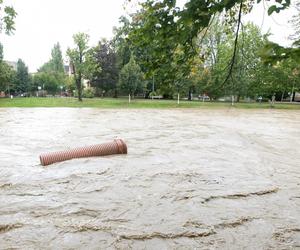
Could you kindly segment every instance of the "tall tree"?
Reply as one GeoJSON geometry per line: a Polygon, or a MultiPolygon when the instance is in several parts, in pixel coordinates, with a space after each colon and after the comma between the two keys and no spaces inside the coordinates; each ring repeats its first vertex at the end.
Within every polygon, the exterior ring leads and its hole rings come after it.
{"type": "Polygon", "coordinates": [[[238,41],[238,45],[236,48],[236,55],[230,78],[225,83],[224,80],[228,74],[227,71],[232,59],[232,53],[235,48],[235,35],[229,24],[224,24],[223,17],[221,16],[218,18],[216,17],[205,37],[205,38],[200,34],[198,39],[201,40],[197,44],[200,48],[201,53],[204,59],[204,64],[205,70],[202,71],[203,75],[207,79],[202,79],[203,89],[202,87],[203,92],[208,93],[211,97],[216,98],[230,95],[235,96],[238,101],[241,96],[254,97],[259,89],[258,85],[262,84],[261,71],[265,70],[260,58],[260,51],[267,42],[267,35],[262,35],[260,29],[253,24],[249,23],[243,25],[238,41]]]}
{"type": "MultiPolygon", "coordinates": [[[[235,64],[233,68],[231,79],[228,81],[227,88],[229,87],[232,94],[236,96],[238,102],[241,96],[253,97],[258,93],[253,92],[253,87],[257,84],[261,84],[258,80],[259,70],[263,70],[263,66],[259,55],[261,50],[268,40],[267,41],[268,34],[263,36],[259,28],[259,27],[251,23],[249,23],[243,26],[241,33],[239,37],[237,49],[236,60],[235,64]]],[[[232,49],[234,45],[232,41],[231,45],[232,49]]]]}
{"type": "Polygon", "coordinates": [[[290,21],[290,24],[291,22],[293,26],[295,31],[293,35],[289,37],[295,42],[295,46],[297,43],[300,47],[300,14],[299,16],[300,10],[300,1],[298,0],[297,0],[295,4],[295,6],[297,13],[298,14],[294,15],[290,21]]]}
{"type": "Polygon", "coordinates": [[[13,91],[14,83],[15,72],[12,68],[11,66],[4,62],[1,62],[0,65],[0,91],[3,91],[9,94],[13,91]]]}
{"type": "Polygon", "coordinates": [[[52,65],[54,71],[58,73],[64,73],[64,68],[62,52],[59,43],[58,43],[56,44],[55,44],[52,50],[51,55],[52,57],[50,61],[52,65]]]}
{"type": "Polygon", "coordinates": [[[37,70],[40,72],[47,72],[52,73],[63,74],[64,72],[64,68],[62,52],[59,43],[58,43],[56,44],[55,44],[51,52],[51,56],[50,60],[43,65],[37,70]]]}
{"type": "Polygon", "coordinates": [[[129,96],[129,98],[134,96],[135,92],[139,89],[143,89],[143,75],[139,66],[135,61],[133,56],[131,56],[129,63],[125,65],[122,69],[120,73],[119,81],[119,85],[120,89],[126,92],[129,96]]]}
{"type": "Polygon", "coordinates": [[[88,50],[88,45],[89,37],[87,34],[83,33],[78,33],[73,36],[75,46],[76,47],[72,49],[68,48],[67,53],[68,58],[69,56],[70,65],[72,69],[74,75],[76,86],[78,93],[78,100],[82,102],[82,88],[83,90],[82,82],[84,77],[87,73],[86,70],[87,68],[86,57],[88,50]]]}
{"type": "Polygon", "coordinates": [[[117,55],[117,64],[119,69],[122,69],[129,61],[131,56],[132,50],[131,52],[130,42],[128,38],[128,36],[130,29],[130,22],[127,17],[122,16],[119,20],[120,27],[116,28],[115,26],[114,31],[114,37],[112,41],[112,44],[115,51],[117,55]]]}
{"type": "Polygon", "coordinates": [[[0,91],[8,92],[10,95],[10,90],[12,89],[13,85],[14,77],[15,73],[12,68],[12,67],[3,61],[4,56],[3,53],[3,46],[0,42],[0,91]]]}
{"type": "Polygon", "coordinates": [[[21,59],[18,59],[17,63],[16,82],[15,84],[16,90],[19,93],[29,92],[30,90],[30,86],[31,80],[30,76],[28,72],[28,68],[25,64],[21,59]]]}
{"type": "Polygon", "coordinates": [[[91,85],[99,90],[107,92],[113,89],[115,98],[117,95],[118,70],[117,65],[117,55],[110,41],[102,40],[93,50],[94,62],[98,65],[98,69],[102,70],[97,70],[93,72],[92,78],[91,85]]]}
{"type": "Polygon", "coordinates": [[[49,61],[44,64],[38,69],[38,73],[35,76],[34,85],[32,90],[36,90],[38,86],[44,86],[44,90],[48,91],[49,93],[53,94],[57,91],[59,86],[65,86],[67,81],[67,78],[64,71],[64,67],[62,53],[59,42],[55,44],[51,52],[51,57],[49,61]]]}
{"type": "Polygon", "coordinates": [[[205,30],[198,35],[196,42],[196,46],[200,49],[200,53],[195,57],[200,57],[204,61],[203,65],[204,69],[201,71],[202,77],[200,77],[200,88],[202,93],[206,93],[210,95],[210,97],[216,98],[221,95],[224,95],[224,89],[221,88],[222,82],[225,77],[226,71],[226,67],[229,62],[231,58],[231,49],[232,33],[229,28],[227,24],[226,25],[223,19],[223,16],[219,15],[214,18],[210,26],[209,30],[205,30]]]}

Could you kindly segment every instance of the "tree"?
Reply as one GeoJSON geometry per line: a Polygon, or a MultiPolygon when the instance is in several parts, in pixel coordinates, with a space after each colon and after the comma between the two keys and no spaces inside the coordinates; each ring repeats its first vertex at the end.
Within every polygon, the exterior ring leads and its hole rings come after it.
{"type": "Polygon", "coordinates": [[[96,63],[98,70],[94,70],[91,80],[91,86],[95,87],[99,90],[107,92],[113,89],[115,98],[117,95],[117,87],[118,77],[119,71],[117,67],[117,55],[113,48],[111,41],[102,40],[93,50],[92,54],[94,63],[96,63]]]}
{"type": "Polygon", "coordinates": [[[62,53],[59,42],[58,44],[55,44],[51,52],[51,57],[52,55],[51,61],[53,69],[53,71],[57,72],[58,73],[64,74],[64,67],[62,53]]]}
{"type": "Polygon", "coordinates": [[[264,49],[261,54],[261,56],[265,64],[275,64],[280,61],[286,60],[287,59],[291,59],[295,61],[300,62],[300,18],[299,14],[300,8],[300,4],[299,0],[297,0],[295,4],[295,7],[298,12],[296,15],[294,15],[290,21],[293,25],[295,32],[294,34],[289,37],[293,42],[293,45],[290,47],[285,47],[273,42],[270,42],[265,45],[264,49]]]}
{"type": "MultiPolygon", "coordinates": [[[[225,77],[225,82],[229,79],[235,62],[235,58],[242,13],[248,13],[251,9],[255,1],[241,0],[235,0],[229,1],[225,0],[217,1],[195,0],[190,0],[185,4],[185,8],[181,9],[176,7],[176,0],[145,0],[141,5],[141,9],[133,16],[132,21],[131,29],[129,33],[129,38],[132,44],[141,51],[148,51],[147,56],[141,63],[142,67],[146,66],[151,74],[174,61],[174,55],[176,50],[183,50],[182,57],[177,60],[176,64],[183,64],[195,56],[198,52],[194,48],[195,39],[199,33],[204,32],[204,37],[215,15],[224,11],[226,12],[226,22],[232,25],[235,31],[235,36],[234,49],[229,64],[228,73],[225,77]]],[[[274,12],[278,12],[288,7],[291,1],[287,0],[271,0],[274,4],[269,7],[268,12],[269,15],[274,12]]],[[[170,73],[167,77],[171,77],[170,73]]]]}
{"type": "Polygon", "coordinates": [[[232,42],[233,42],[232,38],[233,36],[228,24],[224,23],[224,17],[221,15],[217,15],[214,19],[210,25],[210,29],[206,30],[199,34],[195,43],[197,47],[200,51],[199,55],[195,56],[202,59],[203,63],[201,72],[202,76],[198,76],[200,79],[198,86],[202,94],[205,93],[209,94],[210,97],[215,98],[225,94],[224,93],[223,79],[225,79],[226,70],[231,58],[232,42]]]}
{"type": "Polygon", "coordinates": [[[12,90],[15,73],[11,66],[10,66],[6,63],[3,60],[4,56],[3,55],[3,46],[0,42],[0,91],[8,92],[10,95],[10,92],[11,88],[12,90]]]}
{"type": "Polygon", "coordinates": [[[56,44],[55,44],[51,52],[51,59],[43,65],[37,70],[40,72],[46,72],[60,74],[64,74],[64,67],[62,53],[59,42],[56,44]]]}
{"type": "MultiPolygon", "coordinates": [[[[298,13],[297,15],[293,16],[290,22],[293,24],[295,32],[290,38],[293,41],[293,45],[290,47],[284,47],[276,43],[270,42],[266,44],[261,52],[261,57],[265,65],[272,69],[276,72],[280,72],[280,78],[277,77],[276,80],[284,78],[286,80],[282,80],[282,84],[277,85],[277,93],[281,91],[281,101],[285,95],[285,94],[288,89],[290,90],[290,99],[292,102],[294,91],[300,88],[299,83],[299,75],[300,69],[299,65],[300,61],[300,18],[298,13]]],[[[298,12],[300,11],[300,2],[298,1],[294,4],[298,12]]]]}
{"type": "Polygon", "coordinates": [[[271,97],[272,93],[276,93],[276,100],[281,100],[281,101],[285,98],[289,96],[291,102],[292,101],[294,92],[300,87],[299,80],[299,64],[290,58],[289,59],[283,60],[279,62],[275,65],[264,65],[264,72],[262,72],[262,78],[265,84],[262,90],[266,93],[265,96],[271,97]]]}
{"type": "Polygon", "coordinates": [[[30,90],[31,79],[29,74],[28,72],[28,68],[25,64],[21,59],[18,59],[17,64],[17,69],[15,83],[15,88],[17,93],[20,93],[29,92],[30,90]]]}
{"type": "Polygon", "coordinates": [[[3,0],[0,0],[0,32],[4,29],[6,34],[12,34],[15,29],[15,21],[14,21],[17,15],[17,14],[13,7],[9,6],[3,6],[3,0]]]}
{"type": "Polygon", "coordinates": [[[295,31],[289,38],[294,41],[296,42],[297,41],[300,39],[300,18],[299,14],[300,10],[300,1],[298,0],[296,0],[294,4],[295,8],[296,8],[297,14],[293,16],[291,20],[289,22],[292,24],[295,31]]]}
{"type": "MultiPolygon", "coordinates": [[[[142,9],[133,16],[128,37],[132,51],[136,57],[139,64],[145,73],[146,77],[149,78],[166,75],[165,79],[171,78],[172,75],[161,74],[159,71],[169,68],[170,63],[174,61],[173,58],[175,52],[178,46],[174,42],[174,36],[176,36],[178,30],[173,15],[170,15],[170,12],[164,11],[164,7],[170,10],[175,3],[170,3],[155,1],[147,1],[142,4],[142,9]],[[162,28],[164,24],[166,28],[162,28]]],[[[173,12],[177,12],[175,8],[173,12]]]]}
{"type": "Polygon", "coordinates": [[[121,24],[119,28],[114,28],[114,37],[112,41],[112,46],[114,49],[117,55],[117,65],[119,70],[123,68],[129,61],[131,56],[132,50],[131,52],[130,42],[128,38],[128,36],[130,29],[130,22],[127,17],[122,16],[121,18],[120,16],[119,23],[121,24]]]}
{"type": "Polygon", "coordinates": [[[72,49],[68,48],[67,52],[67,56],[69,57],[70,64],[74,75],[76,86],[78,93],[78,100],[82,102],[82,81],[84,76],[87,75],[87,70],[86,70],[88,65],[86,62],[86,57],[88,50],[88,45],[89,37],[87,34],[83,33],[78,33],[73,36],[75,47],[76,48],[72,49]]]}
{"type": "Polygon", "coordinates": [[[243,24],[238,41],[238,46],[235,47],[235,35],[229,24],[224,23],[222,16],[215,18],[204,38],[201,33],[198,39],[200,40],[197,44],[203,56],[204,62],[203,78],[200,83],[202,86],[201,88],[203,93],[208,93],[210,97],[217,98],[223,96],[235,96],[237,101],[239,101],[241,97],[255,97],[255,95],[259,94],[259,88],[262,84],[263,80],[261,72],[265,70],[264,66],[260,58],[260,52],[266,43],[268,35],[262,35],[260,29],[252,23],[243,24]],[[236,52],[235,61],[229,78],[225,83],[224,80],[228,74],[227,70],[232,59],[232,53],[236,47],[236,52]]]}
{"type": "Polygon", "coordinates": [[[3,62],[4,55],[3,50],[3,46],[1,42],[0,45],[0,63],[3,62]]]}
{"type": "MultiPolygon", "coordinates": [[[[260,56],[260,52],[268,40],[267,39],[268,35],[262,35],[259,27],[251,23],[247,23],[249,24],[243,25],[241,33],[239,37],[237,49],[236,60],[235,64],[233,68],[230,84],[231,93],[237,97],[237,101],[239,101],[241,97],[254,97],[257,93],[253,92],[253,88],[256,84],[260,84],[258,80],[258,74],[260,74],[259,70],[264,68],[261,61],[260,56]]],[[[232,48],[234,46],[232,41],[232,48]]]]}
{"type": "MultiPolygon", "coordinates": [[[[175,93],[187,93],[190,100],[193,92],[200,91],[207,94],[214,98],[231,95],[236,97],[238,101],[240,97],[254,97],[261,92],[267,94],[271,90],[270,86],[275,86],[275,80],[270,76],[264,75],[263,72],[277,72],[277,70],[263,64],[260,57],[262,46],[267,43],[267,36],[263,37],[259,29],[251,24],[245,25],[241,23],[241,16],[251,11],[252,6],[256,1],[242,0],[235,0],[231,1],[223,0],[215,2],[200,0],[188,0],[183,10],[178,8],[175,0],[146,0],[141,2],[141,8],[135,13],[130,16],[130,20],[121,18],[122,27],[116,29],[115,42],[120,61],[125,62],[128,52],[133,53],[136,62],[140,67],[148,83],[148,90],[152,89],[155,81],[155,90],[167,97],[171,97],[175,93]]],[[[268,14],[281,11],[289,6],[289,0],[271,0],[274,4],[269,7],[268,14]]],[[[281,78],[287,76],[282,73],[281,78]]]]}
{"type": "Polygon", "coordinates": [[[64,71],[64,67],[62,54],[59,43],[58,43],[56,44],[55,44],[51,52],[51,56],[50,60],[40,67],[34,81],[34,86],[32,90],[36,90],[38,86],[45,86],[44,89],[45,90],[52,94],[55,94],[58,89],[59,86],[65,86],[67,81],[67,78],[64,71]]]}
{"type": "Polygon", "coordinates": [[[11,66],[4,62],[1,62],[0,65],[0,91],[3,91],[9,94],[13,91],[14,86],[14,82],[15,72],[12,68],[11,66]]]}
{"type": "Polygon", "coordinates": [[[53,95],[56,94],[59,89],[59,84],[60,84],[55,76],[55,75],[47,73],[48,72],[38,72],[38,73],[34,75],[33,81],[33,85],[32,90],[37,90],[39,86],[40,87],[48,93],[53,95]]]}
{"type": "Polygon", "coordinates": [[[129,99],[134,96],[134,95],[137,90],[142,88],[143,84],[143,76],[141,70],[139,66],[135,61],[133,56],[131,56],[129,63],[125,65],[122,69],[120,73],[119,81],[119,85],[120,89],[125,91],[129,95],[129,99]]]}

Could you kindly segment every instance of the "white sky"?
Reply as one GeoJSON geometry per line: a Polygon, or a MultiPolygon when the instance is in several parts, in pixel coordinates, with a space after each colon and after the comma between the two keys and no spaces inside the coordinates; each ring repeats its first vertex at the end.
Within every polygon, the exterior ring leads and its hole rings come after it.
{"type": "MultiPolygon", "coordinates": [[[[35,72],[41,65],[49,60],[52,47],[56,42],[60,42],[64,57],[67,47],[73,46],[72,35],[78,32],[87,32],[90,36],[90,45],[95,45],[102,38],[112,38],[112,26],[117,26],[119,17],[125,13],[124,6],[124,0],[4,0],[4,4],[9,5],[13,5],[18,14],[16,21],[16,32],[13,36],[0,35],[0,40],[3,44],[4,48],[4,56],[5,60],[16,61],[20,57],[29,67],[30,72],[35,72]]],[[[261,27],[265,33],[270,29],[273,34],[270,38],[274,41],[284,45],[289,45],[288,36],[294,32],[288,21],[296,11],[292,8],[279,14],[274,14],[269,18],[265,12],[264,16],[264,8],[262,3],[254,8],[253,12],[248,16],[244,17],[244,21],[252,21],[261,27]]],[[[178,0],[182,3],[186,0],[178,0]]]]}

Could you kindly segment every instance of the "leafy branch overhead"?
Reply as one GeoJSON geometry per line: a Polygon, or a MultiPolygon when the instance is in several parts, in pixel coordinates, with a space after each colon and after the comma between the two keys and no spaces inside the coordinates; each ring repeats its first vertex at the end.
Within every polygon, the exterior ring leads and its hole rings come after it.
{"type": "MultiPolygon", "coordinates": [[[[172,62],[180,66],[201,52],[194,47],[195,40],[200,34],[205,33],[213,19],[214,16],[225,11],[226,15],[226,22],[232,25],[234,30],[238,27],[241,21],[240,14],[244,14],[250,12],[255,2],[252,0],[224,0],[218,1],[196,0],[188,0],[183,9],[176,7],[176,0],[148,0],[141,3],[141,8],[137,13],[133,14],[128,38],[131,43],[136,55],[146,54],[146,57],[139,57],[141,66],[148,69],[147,75],[153,75],[163,67],[168,67],[172,62]],[[180,57],[176,56],[177,50],[183,50],[180,57]]],[[[290,0],[273,0],[274,4],[269,8],[268,13],[279,12],[289,6],[290,0]]],[[[236,41],[239,32],[237,28],[236,36],[236,41]]],[[[234,63],[234,57],[230,68],[232,68],[234,63]]],[[[171,73],[168,77],[171,77],[171,73]]]]}
{"type": "Polygon", "coordinates": [[[299,47],[293,48],[286,48],[277,44],[272,42],[268,42],[265,47],[261,50],[261,54],[260,55],[262,59],[265,64],[275,64],[283,60],[289,59],[290,58],[298,62],[299,64],[300,60],[300,49],[299,47]]]}
{"type": "MultiPolygon", "coordinates": [[[[291,59],[299,63],[300,61],[300,18],[299,14],[300,8],[300,3],[299,1],[295,3],[295,7],[297,12],[297,14],[293,16],[291,22],[295,30],[295,34],[294,34],[289,38],[294,41],[291,47],[286,47],[280,46],[280,45],[273,42],[269,42],[261,51],[261,56],[264,63],[267,64],[274,65],[281,62],[285,60],[291,59]]],[[[278,12],[278,9],[275,11],[278,12]]]]}
{"type": "Polygon", "coordinates": [[[3,4],[3,0],[0,0],[0,28],[2,33],[3,29],[7,35],[12,34],[15,30],[15,19],[17,15],[17,14],[13,7],[9,6],[4,6],[3,4]]]}
{"type": "MultiPolygon", "coordinates": [[[[290,0],[284,0],[286,1],[280,0],[276,0],[276,4],[269,7],[268,10],[268,15],[270,15],[274,12],[279,13],[280,11],[285,9],[290,6],[290,0]]],[[[256,1],[259,3],[261,0],[256,1]]]]}

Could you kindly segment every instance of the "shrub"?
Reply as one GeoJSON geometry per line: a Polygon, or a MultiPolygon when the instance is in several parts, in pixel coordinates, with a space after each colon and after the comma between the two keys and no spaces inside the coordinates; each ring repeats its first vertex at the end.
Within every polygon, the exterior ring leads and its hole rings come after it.
{"type": "Polygon", "coordinates": [[[94,98],[95,96],[95,92],[94,88],[85,88],[83,91],[82,96],[85,98],[94,98]]]}

